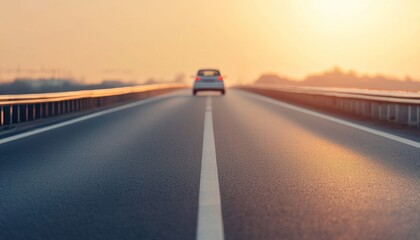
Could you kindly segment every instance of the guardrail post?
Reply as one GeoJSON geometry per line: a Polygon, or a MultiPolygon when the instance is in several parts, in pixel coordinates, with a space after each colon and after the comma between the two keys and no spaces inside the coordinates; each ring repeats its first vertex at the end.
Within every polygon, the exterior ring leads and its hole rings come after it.
{"type": "Polygon", "coordinates": [[[417,106],[415,105],[410,105],[410,110],[411,108],[410,115],[411,113],[411,118],[410,123],[411,121],[411,126],[417,127],[419,119],[418,120],[417,111],[417,106]]]}
{"type": "Polygon", "coordinates": [[[25,122],[25,112],[26,114],[25,110],[25,106],[27,105],[20,105],[20,120],[21,122],[25,122]]]}
{"type": "Polygon", "coordinates": [[[370,108],[368,107],[371,105],[364,101],[362,102],[363,116],[368,116],[370,112],[369,111],[370,108]]]}
{"type": "Polygon", "coordinates": [[[358,102],[356,100],[352,100],[353,106],[353,111],[354,113],[358,113],[358,102]]]}
{"type": "Polygon", "coordinates": [[[409,124],[408,114],[407,105],[397,104],[397,117],[398,115],[397,123],[404,124],[409,124]]]}
{"type": "Polygon", "coordinates": [[[370,103],[368,103],[370,107],[370,111],[369,114],[370,118],[374,119],[375,117],[375,112],[376,106],[375,104],[377,103],[372,102],[370,103]]]}
{"type": "Polygon", "coordinates": [[[4,124],[4,108],[2,105],[0,108],[0,125],[3,126],[4,124]]]}
{"type": "Polygon", "coordinates": [[[16,105],[17,107],[17,123],[20,123],[20,105],[16,105]]]}
{"type": "Polygon", "coordinates": [[[387,104],[387,119],[388,121],[392,121],[391,116],[391,104],[387,104]]]}
{"type": "Polygon", "coordinates": [[[357,113],[358,108],[358,104],[357,101],[353,100],[352,101],[352,111],[353,113],[357,113]]]}
{"type": "Polygon", "coordinates": [[[377,103],[373,102],[370,104],[370,117],[373,119],[375,119],[377,114],[376,113],[377,107],[377,103]]]}
{"type": "Polygon", "coordinates": [[[413,122],[412,119],[413,114],[412,113],[412,109],[411,105],[408,105],[407,116],[408,114],[407,119],[407,124],[410,126],[414,125],[411,123],[413,122]]]}
{"type": "Polygon", "coordinates": [[[32,110],[33,120],[36,120],[36,104],[33,104],[32,110]]]}
{"type": "Polygon", "coordinates": [[[388,109],[387,104],[381,103],[380,106],[380,118],[378,119],[383,120],[387,120],[388,114],[388,109]]]}
{"type": "Polygon", "coordinates": [[[362,109],[362,105],[360,101],[358,100],[354,100],[355,102],[355,110],[356,114],[360,114],[361,115],[363,114],[362,109]]]}
{"type": "Polygon", "coordinates": [[[420,106],[415,107],[417,108],[417,120],[416,118],[417,122],[417,127],[420,128],[420,106]]]}
{"type": "Polygon", "coordinates": [[[9,110],[9,125],[10,127],[13,123],[13,105],[10,105],[9,110]]]}
{"type": "Polygon", "coordinates": [[[26,122],[29,122],[29,113],[28,104],[26,104],[25,111],[25,116],[26,122]]]}

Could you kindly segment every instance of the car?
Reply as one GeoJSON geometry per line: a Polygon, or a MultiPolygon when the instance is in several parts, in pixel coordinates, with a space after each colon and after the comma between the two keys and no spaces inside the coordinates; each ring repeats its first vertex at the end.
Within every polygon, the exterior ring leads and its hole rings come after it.
{"type": "Polygon", "coordinates": [[[226,92],[223,77],[218,69],[200,69],[195,77],[195,81],[193,87],[193,93],[194,97],[199,91],[220,91],[223,96],[226,92]]]}

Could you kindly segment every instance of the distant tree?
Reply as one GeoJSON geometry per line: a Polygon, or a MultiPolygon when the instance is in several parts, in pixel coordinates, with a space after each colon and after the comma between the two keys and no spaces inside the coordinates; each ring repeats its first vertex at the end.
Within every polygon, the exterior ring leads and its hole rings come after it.
{"type": "Polygon", "coordinates": [[[155,84],[159,82],[157,80],[153,78],[150,78],[146,80],[145,84],[155,84]]]}
{"type": "Polygon", "coordinates": [[[309,75],[302,81],[297,82],[290,79],[273,74],[262,74],[256,81],[256,83],[274,84],[293,85],[311,86],[318,87],[331,87],[352,88],[367,89],[390,90],[417,91],[420,91],[420,82],[414,80],[409,76],[407,76],[403,79],[399,79],[394,77],[388,77],[381,74],[377,74],[373,76],[358,74],[355,70],[343,71],[340,67],[336,66],[331,69],[320,73],[309,75]]]}
{"type": "Polygon", "coordinates": [[[179,73],[175,76],[174,81],[176,83],[185,83],[186,81],[186,75],[183,73],[179,73]]]}

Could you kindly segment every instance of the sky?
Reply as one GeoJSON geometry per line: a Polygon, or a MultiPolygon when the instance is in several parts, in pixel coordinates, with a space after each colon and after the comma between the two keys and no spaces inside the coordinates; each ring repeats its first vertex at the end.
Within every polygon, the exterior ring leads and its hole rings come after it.
{"type": "Polygon", "coordinates": [[[180,74],[191,76],[200,68],[214,67],[222,70],[230,83],[247,83],[254,80],[262,73],[275,73],[299,79],[311,73],[321,72],[334,66],[369,74],[381,73],[389,76],[404,77],[408,75],[420,80],[420,0],[117,0],[0,0],[0,80],[9,77],[12,69],[21,76],[37,74],[24,69],[33,69],[45,75],[69,76],[87,82],[96,82],[111,78],[120,78],[124,80],[171,79],[180,74]]]}

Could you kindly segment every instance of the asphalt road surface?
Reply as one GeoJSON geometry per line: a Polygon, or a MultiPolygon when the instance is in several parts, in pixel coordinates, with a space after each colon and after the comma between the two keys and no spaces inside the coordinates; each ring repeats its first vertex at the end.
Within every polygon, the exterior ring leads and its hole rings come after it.
{"type": "Polygon", "coordinates": [[[420,239],[420,148],[300,111],[265,101],[256,95],[236,90],[228,91],[226,96],[205,93],[195,97],[185,90],[93,117],[35,134],[30,134],[0,143],[0,239],[263,239],[420,239]]]}

